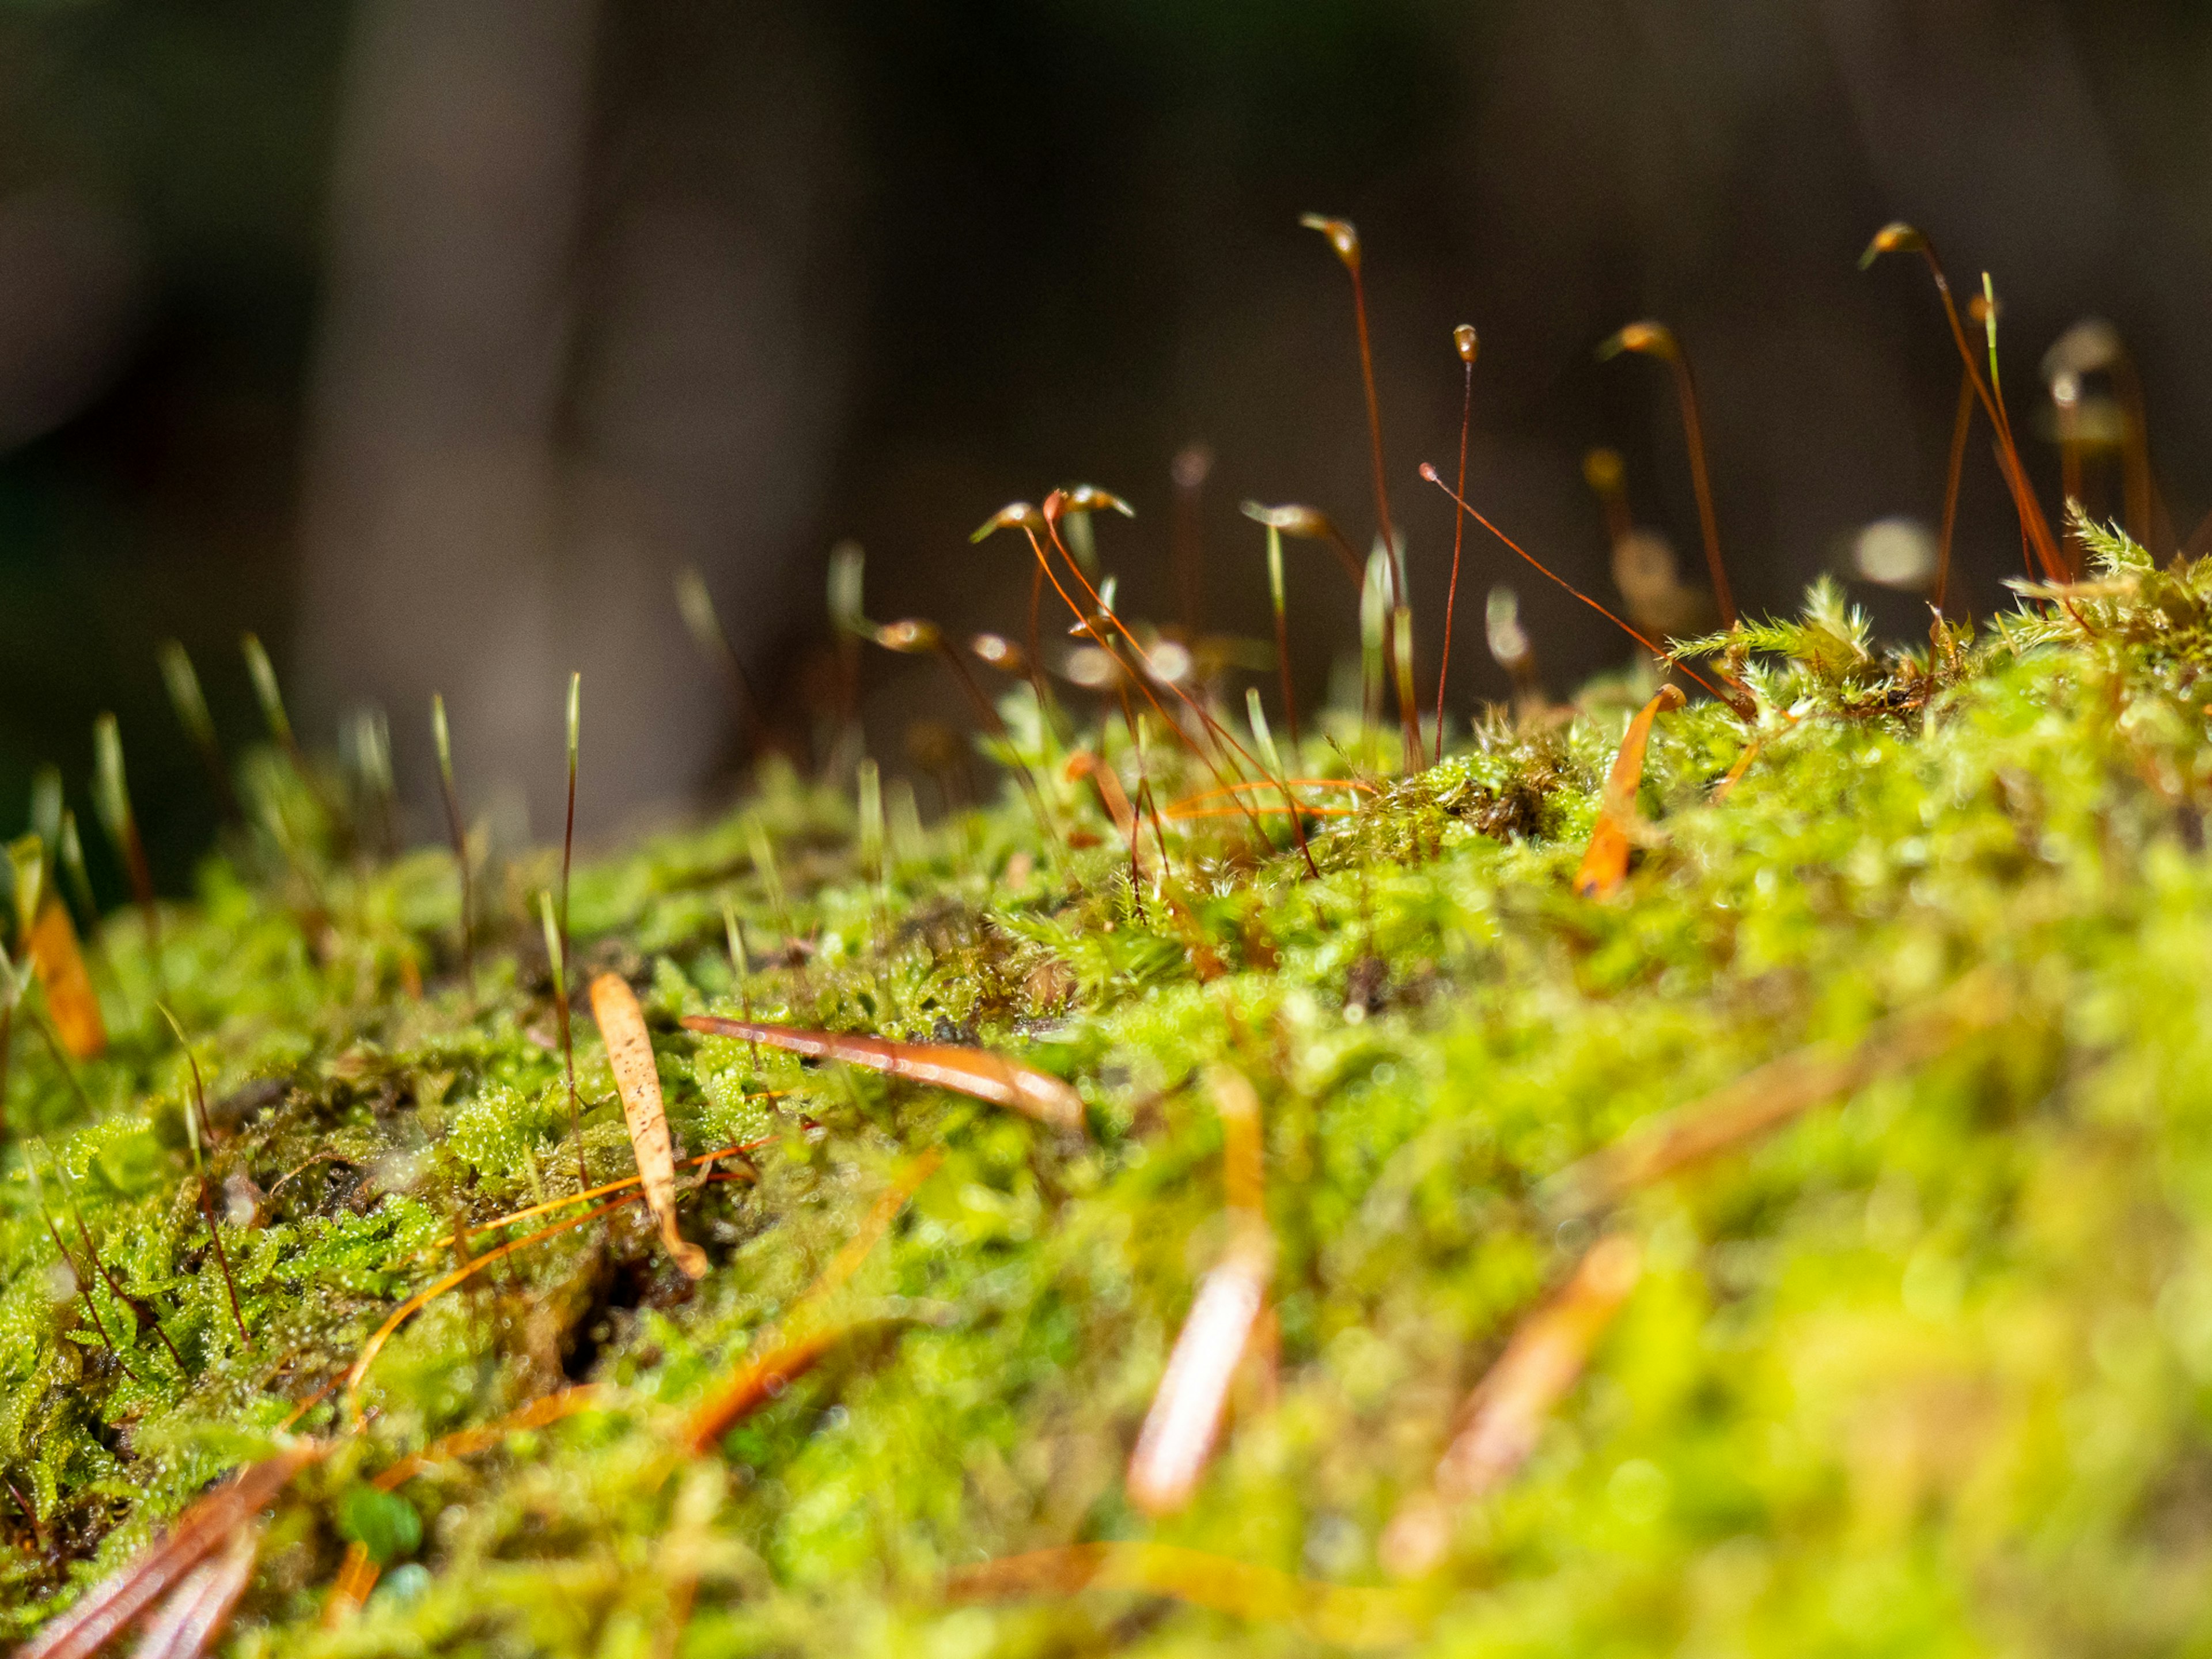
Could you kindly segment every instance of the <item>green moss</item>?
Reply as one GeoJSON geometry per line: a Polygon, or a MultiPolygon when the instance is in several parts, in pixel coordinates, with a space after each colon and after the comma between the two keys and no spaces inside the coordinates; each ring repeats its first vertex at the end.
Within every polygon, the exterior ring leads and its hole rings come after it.
{"type": "MultiPolygon", "coordinates": [[[[1376,1540],[1400,1498],[1424,1485],[1462,1395],[1591,1235],[1546,1206],[1547,1178],[1632,1127],[1808,1042],[1850,1039],[1989,963],[2016,988],[2002,1024],[1629,1203],[1648,1271],[1519,1479],[1462,1515],[1446,1565],[1408,1593],[1435,1654],[1678,1650],[1791,1653],[2194,1648],[2212,1626],[2212,867],[2204,854],[2212,567],[2165,571],[2105,536],[2100,586],[1909,659],[1881,653],[1832,592],[1731,643],[1765,746],[1725,802],[1708,799],[1748,732],[1715,702],[1662,718],[1641,799],[1656,832],[1622,892],[1586,902],[1570,885],[1637,685],[1596,689],[1566,725],[1488,723],[1433,771],[1394,781],[1313,835],[1314,880],[1277,820],[1264,857],[1236,819],[1173,825],[1175,879],[1139,881],[1089,795],[1059,798],[1087,846],[1055,853],[1018,799],[893,839],[881,880],[863,877],[845,799],[771,769],[740,811],[577,872],[576,953],[641,986],[681,1146],[760,1140],[758,1181],[688,1192],[683,1224],[714,1260],[696,1288],[669,1264],[636,1206],[519,1251],[404,1325],[367,1379],[371,1419],[278,1506],[232,1646],[250,1654],[666,1650],[674,1607],[696,1579],[682,1653],[988,1655],[1316,1651],[1298,1629],[1109,1592],[995,1607],[945,1607],[944,1576],[988,1557],[1078,1540],[1157,1538],[1334,1583],[1381,1583],[1376,1540]],[[1153,1526],[1122,1499],[1120,1472],[1196,1280],[1223,1247],[1220,1128],[1199,1077],[1224,1061],[1251,1078],[1265,1102],[1281,1382],[1274,1406],[1240,1413],[1188,1512],[1153,1526]],[[762,1018],[992,1046],[1070,1079],[1094,1132],[1080,1142],[958,1097],[675,1029],[677,1015],[744,1004],[762,1018]],[[789,1311],[908,1159],[927,1147],[945,1158],[834,1305],[852,1335],[692,1468],[672,1454],[679,1415],[789,1311]],[[366,1483],[405,1453],[584,1377],[606,1385],[598,1408],[429,1469],[389,1498],[366,1483]],[[324,1632],[321,1602],[349,1539],[386,1568],[359,1618],[324,1632]],[[729,905],[763,957],[741,988],[723,947],[729,905]]],[[[441,1237],[577,1185],[545,959],[532,916],[543,855],[501,872],[474,1004],[459,983],[451,861],[356,858],[317,793],[267,755],[247,767],[264,824],[161,917],[157,965],[133,915],[100,929],[112,1053],[78,1069],[89,1112],[18,1023],[0,1227],[0,1468],[39,1519],[6,1518],[0,1619],[25,1634],[106,1572],[348,1364],[398,1302],[453,1266],[441,1237]],[[95,1334],[33,1207],[29,1164],[64,1170],[108,1271],[163,1328],[183,1364],[103,1285],[95,1334]],[[221,1138],[210,1159],[249,1336],[240,1340],[200,1218],[184,1120],[190,1080],[155,998],[193,1035],[221,1138]]],[[[590,1019],[578,1017],[583,1150],[595,1182],[629,1173],[628,1140],[590,1019]]],[[[1212,787],[1161,739],[1148,752],[1162,799],[1212,787]]],[[[1304,763],[1379,752],[1340,720],[1304,763]]]]}

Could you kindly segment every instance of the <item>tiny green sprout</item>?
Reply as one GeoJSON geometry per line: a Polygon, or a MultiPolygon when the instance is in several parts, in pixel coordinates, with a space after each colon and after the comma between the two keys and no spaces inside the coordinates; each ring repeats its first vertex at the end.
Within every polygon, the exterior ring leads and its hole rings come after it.
{"type": "Polygon", "coordinates": [[[441,693],[434,693],[432,700],[432,726],[446,819],[459,882],[459,917],[465,985],[471,1007],[477,997],[473,921],[473,870],[454,774],[448,718],[441,693]]]}
{"type": "Polygon", "coordinates": [[[705,580],[697,569],[688,565],[677,571],[675,584],[680,615],[698,650],[714,664],[727,686],[741,730],[756,721],[759,703],[750,680],[720,620],[705,580]]]}
{"type": "Polygon", "coordinates": [[[187,652],[179,641],[171,639],[161,641],[156,649],[157,662],[168,696],[180,725],[194,744],[205,749],[216,742],[214,726],[197,672],[187,652]]]}
{"type": "Polygon", "coordinates": [[[51,852],[58,842],[64,807],[64,786],[59,769],[50,763],[43,763],[33,771],[31,786],[30,824],[44,847],[51,852]]]}
{"type": "Polygon", "coordinates": [[[859,826],[859,851],[861,871],[869,879],[880,882],[885,876],[884,813],[879,769],[875,761],[871,758],[860,760],[856,769],[856,786],[859,826]]]}
{"type": "Polygon", "coordinates": [[[163,641],[156,650],[157,662],[172,708],[208,775],[224,811],[234,820],[239,815],[235,792],[196,669],[183,645],[175,639],[163,641]]]}
{"type": "Polygon", "coordinates": [[[859,543],[848,539],[837,544],[830,551],[827,582],[828,612],[833,631],[841,635],[867,637],[872,630],[863,611],[864,552],[859,543]]]}
{"type": "Polygon", "coordinates": [[[772,842],[764,824],[756,817],[747,823],[747,836],[750,857],[781,927],[787,938],[792,934],[793,927],[789,905],[772,842]]]}
{"type": "MultiPolygon", "coordinates": [[[[1293,752],[1300,748],[1297,709],[1290,658],[1286,613],[1286,590],[1282,548],[1282,530],[1278,524],[1262,520],[1266,531],[1266,554],[1270,598],[1275,638],[1277,665],[1289,738],[1293,752]]],[[[1248,517],[1252,505],[1247,504],[1248,517]]]]}
{"type": "Polygon", "coordinates": [[[158,964],[156,901],[151,874],[131,805],[126,783],[118,724],[112,713],[103,713],[94,722],[94,803],[119,860],[125,865],[146,927],[148,947],[158,964]]]}
{"type": "Polygon", "coordinates": [[[540,918],[556,1001],[565,1006],[567,997],[565,970],[565,953],[562,933],[555,907],[555,898],[551,890],[544,890],[539,894],[540,918]]]}
{"type": "Polygon", "coordinates": [[[1389,612],[1389,561],[1388,553],[1379,545],[1370,552],[1362,590],[1359,617],[1362,657],[1363,717],[1370,728],[1378,716],[1383,686],[1383,664],[1389,612]]]}
{"type": "Polygon", "coordinates": [[[1278,777],[1288,776],[1282,756],[1278,750],[1256,687],[1247,687],[1246,705],[1249,725],[1262,757],[1271,772],[1278,777]]]}
{"type": "Polygon", "coordinates": [[[241,636],[241,648],[256,697],[270,736],[289,752],[296,753],[296,742],[271,660],[257,635],[249,631],[241,636]]]}
{"type": "Polygon", "coordinates": [[[100,914],[87,869],[75,812],[65,807],[62,812],[57,840],[57,860],[70,884],[71,896],[89,926],[96,929],[100,914]]]}

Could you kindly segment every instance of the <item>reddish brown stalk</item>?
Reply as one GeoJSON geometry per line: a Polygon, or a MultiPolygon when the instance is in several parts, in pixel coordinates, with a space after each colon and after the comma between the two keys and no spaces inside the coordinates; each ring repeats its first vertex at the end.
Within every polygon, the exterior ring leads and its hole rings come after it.
{"type": "Polygon", "coordinates": [[[1310,214],[1302,216],[1300,225],[1323,234],[1350,274],[1355,302],[1355,319],[1370,443],[1370,456],[1379,530],[1386,552],[1393,557],[1395,602],[1395,541],[1388,502],[1386,472],[1361,269],[1361,246],[1356,228],[1348,221],[1310,214]]]}
{"type": "MultiPolygon", "coordinates": [[[[1611,622],[1657,658],[1671,660],[1668,652],[1593,599],[1581,592],[1522,549],[1443,483],[1431,464],[1424,462],[1419,474],[1453,499],[1461,509],[1540,573],[1611,622]]],[[[1734,702],[1686,664],[1677,662],[1674,665],[1718,700],[1735,707],[1734,702]]]]}
{"type": "MultiPolygon", "coordinates": [[[[1300,224],[1324,234],[1349,272],[1353,292],[1356,328],[1370,446],[1370,456],[1379,536],[1389,568],[1389,611],[1394,614],[1409,610],[1410,598],[1403,592],[1402,558],[1388,504],[1387,477],[1362,273],[1362,251],[1357,230],[1349,221],[1310,214],[1302,216],[1300,224]]],[[[1393,662],[1397,652],[1394,629],[1384,637],[1385,678],[1396,679],[1407,771],[1418,769],[1421,760],[1417,709],[1410,691],[1411,665],[1393,662]]]]}
{"type": "MultiPolygon", "coordinates": [[[[1455,513],[1453,548],[1436,704],[1435,761],[1441,762],[1444,721],[1445,696],[1463,538],[1464,519],[1455,513]]],[[[1472,379],[1479,349],[1479,337],[1473,325],[1462,324],[1454,330],[1455,344],[1464,364],[1462,419],[1459,443],[1456,494],[1464,496],[1472,398],[1472,379]]]]}
{"type": "Polygon", "coordinates": [[[107,1037],[100,1010],[66,905],[49,889],[43,899],[33,898],[37,916],[22,929],[20,947],[45,991],[49,1014],[64,1044],[74,1059],[94,1059],[106,1049],[107,1037]]]}
{"type": "Polygon", "coordinates": [[[328,1449],[318,1441],[302,1441],[240,1472],[185,1509],[168,1534],[91,1591],[19,1652],[18,1659],[88,1659],[179,1583],[215,1550],[235,1539],[253,1516],[268,1505],[301,1470],[328,1449]]]}
{"type": "Polygon", "coordinates": [[[1080,1132],[1085,1123],[1081,1097],[1060,1079],[981,1049],[957,1046],[900,1042],[861,1034],[805,1030],[713,1016],[684,1016],[679,1023],[688,1030],[707,1035],[745,1038],[799,1054],[857,1065],[960,1093],[1021,1113],[1058,1129],[1080,1132]]]}
{"type": "Polygon", "coordinates": [[[1945,608],[1966,445],[1970,432],[1974,401],[1972,377],[1962,374],[1947,467],[1945,495],[1939,544],[1939,556],[1931,602],[1938,614],[1945,608]]]}
{"type": "Polygon", "coordinates": [[[1910,225],[1894,221],[1877,233],[1860,261],[1863,270],[1884,252],[1916,251],[1923,257],[1936,287],[1954,343],[1967,376],[1997,435],[2000,466],[2013,497],[2021,529],[2047,581],[2065,582],[2071,576],[2021,463],[2002,404],[1984,377],[1968,341],[1946,275],[1930,240],[1910,225]]]}
{"type": "Polygon", "coordinates": [[[1678,687],[1663,684],[1632,718],[1607,778],[1595,824],[1574,884],[1574,890],[1582,896],[1604,896],[1617,890],[1626,877],[1632,842],[1632,831],[1636,820],[1635,796],[1641,782],[1650,730],[1658,714],[1681,707],[1685,698],[1678,687]]]}
{"type": "MultiPolygon", "coordinates": [[[[1168,872],[1170,860],[1152,785],[1141,728],[1127,695],[1127,682],[1125,678],[1118,687],[1121,710],[1137,763],[1139,780],[1138,806],[1140,811],[1149,812],[1154,830],[1164,878],[1168,872]]],[[[1132,874],[1133,898],[1138,878],[1133,842],[1132,874]]]]}
{"type": "Polygon", "coordinates": [[[1681,413],[1703,537],[1715,599],[1724,629],[1734,629],[1738,617],[1721,555],[1716,516],[1710,484],[1698,406],[1690,364],[1675,336],[1662,324],[1644,320],[1625,327],[1599,347],[1601,359],[1627,351],[1661,358],[1671,368],[1681,413]]]}
{"type": "Polygon", "coordinates": [[[1138,833],[1134,812],[1118,776],[1096,753],[1083,749],[1071,756],[1064,769],[1064,776],[1070,781],[1086,780],[1091,783],[1117,833],[1133,848],[1138,833]]]}
{"type": "Polygon", "coordinates": [[[2148,448],[2147,406],[2139,375],[2130,356],[2123,349],[2116,355],[2110,369],[2113,387],[2124,410],[2123,452],[2124,511],[2130,536],[2155,556],[2160,550],[2153,546],[2152,538],[2156,533],[2155,490],[2148,448]]]}

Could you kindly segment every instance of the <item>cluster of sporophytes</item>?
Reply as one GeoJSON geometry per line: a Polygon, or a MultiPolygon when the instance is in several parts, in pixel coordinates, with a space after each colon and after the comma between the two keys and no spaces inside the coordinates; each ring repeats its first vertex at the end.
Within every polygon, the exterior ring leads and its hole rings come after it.
{"type": "MultiPolygon", "coordinates": [[[[1221,652],[1126,622],[1091,570],[1087,489],[1004,511],[1082,631],[1055,690],[1033,609],[1027,647],[986,637],[969,653],[1012,678],[995,698],[930,623],[864,622],[857,558],[838,562],[831,606],[848,637],[941,655],[977,696],[986,751],[1018,787],[924,824],[913,791],[865,763],[809,779],[772,762],[728,817],[594,860],[490,851],[467,830],[440,708],[452,849],[391,847],[386,740],[372,722],[337,769],[302,751],[256,648],[272,739],[237,769],[239,820],[187,903],[143,900],[78,935],[76,828],[47,789],[14,854],[18,945],[1,974],[0,1617],[49,1659],[134,1638],[150,1654],[550,1652],[979,1656],[1136,1652],[2054,1650],[2184,1647],[2212,1635],[2212,568],[2087,523],[2054,541],[2010,459],[2039,580],[1980,632],[1938,617],[1924,651],[1883,649],[1830,585],[1784,622],[1736,618],[1712,548],[1722,629],[1553,708],[1534,693],[1449,745],[1416,707],[1401,559],[1345,560],[1364,599],[1363,696],[1310,723],[1231,698],[1221,652]]],[[[104,727],[97,805],[126,866],[141,872],[118,737],[104,727]]],[[[1281,593],[1281,534],[1342,539],[1310,508],[1259,508],[1281,593]]],[[[180,714],[230,790],[188,663],[170,656],[180,714]]],[[[1490,641],[1525,677],[1530,646],[1501,603],[1490,641]]],[[[696,583],[684,609],[710,645],[721,636],[696,583]]]]}

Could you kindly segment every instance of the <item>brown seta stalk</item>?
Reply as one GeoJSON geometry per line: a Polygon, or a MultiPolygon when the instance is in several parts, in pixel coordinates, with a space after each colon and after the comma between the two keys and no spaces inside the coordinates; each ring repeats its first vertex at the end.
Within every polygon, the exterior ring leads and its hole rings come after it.
{"type": "Polygon", "coordinates": [[[1918,252],[1926,264],[1942,301],[1946,319],[1968,380],[1997,434],[1998,459],[2034,563],[2040,566],[2045,580],[2056,583],[2068,582],[2072,574],[2057,543],[2021,463],[2002,402],[1983,375],[1968,341],[1946,274],[1930,240],[1905,222],[1893,222],[1877,233],[1860,260],[1863,270],[1883,254],[1893,252],[1918,252]]]}
{"type": "MultiPolygon", "coordinates": [[[[1456,512],[1454,516],[1454,539],[1436,703],[1434,761],[1441,762],[1444,723],[1444,702],[1463,538],[1464,518],[1456,512]]],[[[1463,407],[1459,444],[1456,494],[1464,497],[1472,398],[1472,379],[1479,349],[1479,337],[1474,325],[1462,323],[1454,331],[1454,343],[1464,366],[1463,407]]]]}
{"type": "Polygon", "coordinates": [[[1733,631],[1738,618],[1722,558],[1694,383],[1687,358],[1673,332],[1662,324],[1647,320],[1628,325],[1600,346],[1598,354],[1601,361],[1625,351],[1653,356],[1667,362],[1672,372],[1681,413],[1710,577],[1723,628],[1733,631]]]}
{"type": "MultiPolygon", "coordinates": [[[[1456,502],[1457,507],[1540,573],[1611,622],[1657,658],[1671,660],[1668,652],[1597,601],[1574,586],[1530,555],[1445,484],[1431,464],[1424,462],[1419,469],[1421,477],[1438,488],[1456,502]]],[[[1735,708],[1736,703],[1686,664],[1676,662],[1674,665],[1718,700],[1735,708]]]]}
{"type": "MultiPolygon", "coordinates": [[[[1403,591],[1401,551],[1389,513],[1384,457],[1362,271],[1362,247],[1356,228],[1347,220],[1309,213],[1301,216],[1300,224],[1325,236],[1350,275],[1354,301],[1355,321],[1370,441],[1371,466],[1379,535],[1390,568],[1389,608],[1392,612],[1409,611],[1410,599],[1403,591]]],[[[1410,627],[1401,623],[1386,630],[1384,679],[1397,679],[1408,772],[1419,768],[1421,758],[1417,710],[1407,689],[1411,684],[1411,665],[1396,663],[1394,635],[1410,627]]]]}

